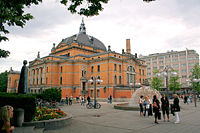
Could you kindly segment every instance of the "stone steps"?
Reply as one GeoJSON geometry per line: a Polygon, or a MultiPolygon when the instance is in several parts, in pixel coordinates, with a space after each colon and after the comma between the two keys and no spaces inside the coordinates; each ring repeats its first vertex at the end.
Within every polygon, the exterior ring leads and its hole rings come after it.
{"type": "Polygon", "coordinates": [[[26,127],[15,127],[15,129],[13,133],[43,133],[44,129],[45,128],[36,128],[33,126],[28,126],[26,127]]]}

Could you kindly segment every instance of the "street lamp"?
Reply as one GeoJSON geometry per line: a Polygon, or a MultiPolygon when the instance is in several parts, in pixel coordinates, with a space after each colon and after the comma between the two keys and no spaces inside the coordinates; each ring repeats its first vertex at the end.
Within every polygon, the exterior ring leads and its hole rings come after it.
{"type": "Polygon", "coordinates": [[[176,72],[171,72],[171,76],[174,77],[174,83],[173,94],[175,94],[175,77],[179,74],[176,72]]]}
{"type": "MultiPolygon", "coordinates": [[[[163,75],[166,79],[166,95],[169,99],[169,93],[168,90],[169,92],[168,85],[169,87],[168,82],[168,77],[170,68],[172,70],[174,69],[171,67],[166,66],[162,72],[163,73],[157,73],[156,76],[158,77],[162,77],[163,75]]],[[[170,72],[170,73],[172,77],[176,77],[177,76],[177,72],[173,71],[174,72],[170,72]]],[[[175,86],[175,80],[174,82],[174,88],[175,86]]],[[[175,92],[175,87],[174,89],[174,94],[175,92]]]]}
{"type": "Polygon", "coordinates": [[[99,83],[103,82],[103,80],[101,80],[98,78],[94,77],[94,81],[93,79],[88,80],[89,84],[90,83],[94,82],[94,108],[96,108],[96,82],[99,83]]]}
{"type": "MultiPolygon", "coordinates": [[[[200,81],[200,79],[193,78],[192,81],[193,89],[194,99],[195,107],[197,107],[196,100],[196,96],[195,83],[199,83],[200,81]]],[[[191,80],[189,79],[185,80],[188,82],[191,82],[191,80]]]]}

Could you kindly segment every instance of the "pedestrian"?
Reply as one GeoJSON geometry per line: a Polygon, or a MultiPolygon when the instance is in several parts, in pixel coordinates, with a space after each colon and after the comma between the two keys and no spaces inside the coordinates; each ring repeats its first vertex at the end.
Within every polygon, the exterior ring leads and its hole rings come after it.
{"type": "Polygon", "coordinates": [[[140,116],[141,116],[145,115],[143,113],[143,96],[140,96],[139,102],[140,112],[140,116]]]}
{"type": "Polygon", "coordinates": [[[164,121],[165,123],[165,113],[167,115],[168,121],[169,123],[169,101],[165,94],[163,94],[161,100],[161,104],[162,102],[161,107],[164,121]]]}
{"type": "Polygon", "coordinates": [[[193,95],[191,93],[189,99],[190,99],[190,103],[194,102],[193,101],[193,95]]]}
{"type": "Polygon", "coordinates": [[[69,105],[72,105],[73,96],[72,95],[69,99],[69,105]]]}
{"type": "Polygon", "coordinates": [[[83,97],[81,99],[81,105],[85,106],[84,105],[85,101],[83,97]]]}
{"type": "Polygon", "coordinates": [[[69,99],[67,95],[66,97],[66,103],[68,106],[68,104],[69,99]]]}
{"type": "Polygon", "coordinates": [[[148,113],[148,117],[150,115],[149,111],[150,107],[150,101],[149,96],[146,96],[144,100],[144,104],[143,102],[144,108],[144,116],[146,116],[146,111],[148,113]]]}
{"type": "Polygon", "coordinates": [[[90,100],[89,94],[87,98],[88,104],[89,106],[90,100]]]}
{"type": "Polygon", "coordinates": [[[188,104],[188,98],[186,93],[184,96],[184,103],[187,104],[188,104]]]}
{"type": "Polygon", "coordinates": [[[174,94],[174,99],[173,104],[175,105],[173,105],[176,119],[175,124],[180,123],[179,112],[180,112],[179,99],[177,94],[174,94]]]}
{"type": "Polygon", "coordinates": [[[112,96],[110,94],[109,101],[111,105],[112,103],[112,96]]]}
{"type": "Polygon", "coordinates": [[[14,111],[13,107],[12,107],[8,105],[1,107],[0,112],[0,133],[12,133],[15,128],[13,127],[15,126],[11,126],[11,124],[10,120],[13,116],[13,109],[14,111]]]}
{"type": "Polygon", "coordinates": [[[155,123],[158,124],[158,118],[160,111],[159,113],[160,108],[160,104],[159,100],[158,100],[156,95],[154,95],[153,98],[153,110],[155,118],[155,123]]]}

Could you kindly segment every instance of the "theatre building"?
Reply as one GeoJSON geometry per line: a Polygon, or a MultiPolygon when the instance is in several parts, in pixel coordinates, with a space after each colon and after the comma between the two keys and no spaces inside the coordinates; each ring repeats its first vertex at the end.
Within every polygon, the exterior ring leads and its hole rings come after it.
{"type": "MultiPolygon", "coordinates": [[[[125,52],[122,48],[122,53],[117,53],[114,51],[112,51],[110,45],[107,49],[103,43],[96,38],[92,36],[86,34],[86,29],[83,20],[80,26],[79,33],[71,36],[64,39],[58,44],[53,44],[50,54],[44,57],[40,57],[39,51],[37,57],[37,58],[29,62],[28,71],[28,75],[29,89],[30,93],[40,93],[44,90],[48,88],[59,88],[62,92],[62,97],[71,96],[75,97],[82,95],[94,97],[94,92],[96,89],[96,98],[106,99],[110,94],[114,98],[130,98],[136,88],[144,84],[146,77],[146,67],[145,62],[137,58],[137,54],[131,54],[130,39],[126,39],[126,43],[124,45],[127,47],[125,52]],[[95,84],[95,78],[97,82],[95,84]]],[[[12,90],[9,85],[16,81],[12,80],[12,77],[13,76],[8,76],[11,78],[10,82],[8,79],[8,91],[12,90]]]]}

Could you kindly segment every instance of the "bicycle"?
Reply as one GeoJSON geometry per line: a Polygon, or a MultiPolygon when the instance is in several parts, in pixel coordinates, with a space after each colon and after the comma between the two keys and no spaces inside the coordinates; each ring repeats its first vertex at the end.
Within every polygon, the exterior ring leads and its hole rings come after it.
{"type": "Polygon", "coordinates": [[[91,102],[85,106],[89,109],[94,108],[98,109],[101,108],[101,104],[97,103],[96,104],[96,108],[95,105],[91,102]]]}

